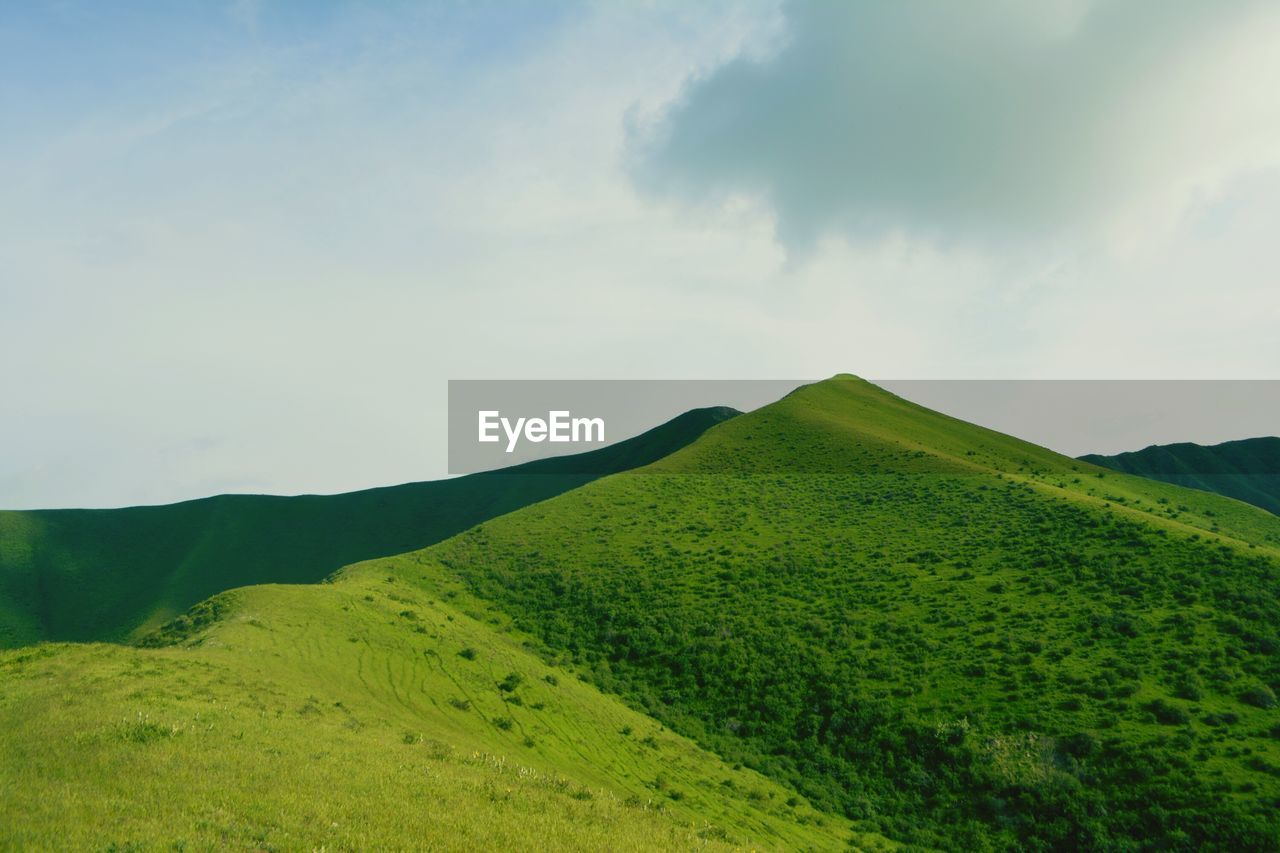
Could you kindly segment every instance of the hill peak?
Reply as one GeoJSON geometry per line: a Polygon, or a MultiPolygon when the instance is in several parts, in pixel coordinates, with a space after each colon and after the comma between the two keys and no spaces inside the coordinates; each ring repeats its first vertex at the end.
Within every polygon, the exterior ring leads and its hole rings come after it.
{"type": "Polygon", "coordinates": [[[913,404],[870,382],[850,374],[838,374],[828,379],[802,386],[776,402],[747,413],[706,432],[696,443],[657,464],[665,469],[776,472],[782,470],[840,473],[910,471],[961,471],[974,467],[961,459],[973,447],[999,438],[1028,447],[1032,446],[913,404]]]}

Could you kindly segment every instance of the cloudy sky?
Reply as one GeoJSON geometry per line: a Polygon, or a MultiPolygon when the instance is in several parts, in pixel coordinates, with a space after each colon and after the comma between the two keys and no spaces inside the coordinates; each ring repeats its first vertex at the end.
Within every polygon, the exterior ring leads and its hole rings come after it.
{"type": "Polygon", "coordinates": [[[231,491],[334,491],[443,474],[446,380],[450,378],[804,378],[849,371],[873,378],[1276,378],[1280,348],[1280,5],[1268,0],[1077,0],[871,3],[673,2],[118,2],[40,0],[0,5],[0,507],[124,505],[231,491]]]}

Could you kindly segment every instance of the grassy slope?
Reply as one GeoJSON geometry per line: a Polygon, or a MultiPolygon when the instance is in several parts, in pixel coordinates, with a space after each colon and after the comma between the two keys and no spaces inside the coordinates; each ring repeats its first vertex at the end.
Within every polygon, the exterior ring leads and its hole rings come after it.
{"type": "Polygon", "coordinates": [[[0,511],[0,648],[44,640],[115,640],[144,633],[212,594],[234,587],[267,582],[302,583],[318,581],[342,566],[365,559],[405,552],[435,543],[478,522],[580,486],[601,475],[647,464],[689,443],[710,426],[736,414],[728,408],[694,410],[633,439],[594,451],[471,476],[336,495],[290,497],[227,495],[170,505],[106,510],[0,511]]]}
{"type": "Polygon", "coordinates": [[[356,572],[397,573],[432,591],[441,578],[457,578],[538,637],[546,650],[589,669],[597,683],[731,759],[741,760],[892,837],[946,847],[1275,846],[1280,834],[1280,715],[1272,703],[1280,684],[1280,519],[1236,501],[1112,472],[925,410],[850,377],[802,389],[776,404],[715,427],[691,446],[647,468],[620,474],[484,524],[426,551],[379,562],[356,572]]]}
{"type": "Polygon", "coordinates": [[[1142,450],[1109,456],[1089,455],[1081,459],[1107,468],[1224,495],[1253,504],[1280,516],[1280,437],[1263,437],[1229,442],[1211,446],[1183,443],[1148,447],[1142,450]]]}
{"type": "MultiPolygon", "coordinates": [[[[222,594],[155,637],[161,648],[47,644],[0,654],[0,849],[525,849],[717,849],[731,845],[795,849],[836,849],[855,839],[844,819],[821,815],[774,782],[726,763],[528,651],[524,636],[455,587],[432,596],[366,566],[329,585],[249,587],[222,594]]],[[[859,845],[881,846],[875,836],[858,835],[859,845]]]]}

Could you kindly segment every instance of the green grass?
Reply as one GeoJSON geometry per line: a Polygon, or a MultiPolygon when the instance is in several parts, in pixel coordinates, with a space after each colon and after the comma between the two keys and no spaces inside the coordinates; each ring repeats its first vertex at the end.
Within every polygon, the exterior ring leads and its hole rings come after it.
{"type": "Polygon", "coordinates": [[[575,488],[600,476],[651,462],[691,442],[708,427],[736,414],[727,408],[691,411],[638,437],[599,450],[471,476],[328,496],[286,496],[226,495],[171,505],[100,510],[0,511],[0,647],[14,647],[42,640],[118,640],[142,635],[214,593],[235,587],[266,582],[311,583],[352,562],[400,553],[430,545],[486,519],[575,488]]]}
{"type": "Polygon", "coordinates": [[[1109,456],[1091,455],[1080,458],[1086,461],[1111,469],[1228,496],[1253,504],[1276,514],[1280,514],[1280,437],[1263,437],[1229,442],[1211,446],[1183,443],[1149,447],[1142,450],[1109,456]]]}
{"type": "Polygon", "coordinates": [[[589,671],[595,683],[729,759],[753,766],[872,832],[943,848],[1202,846],[1274,849],[1280,836],[1280,712],[1250,691],[1280,691],[1280,519],[1233,500],[1115,473],[922,409],[853,378],[841,378],[800,390],[778,403],[712,428],[697,442],[651,466],[614,476],[489,522],[425,551],[346,572],[395,573],[433,594],[455,582],[538,638],[545,653],[589,671]]]}
{"type": "Polygon", "coordinates": [[[146,647],[45,645],[0,654],[0,847],[228,847],[269,849],[403,847],[687,848],[724,843],[786,849],[889,846],[888,840],[943,849],[1278,849],[1280,840],[1280,518],[1232,499],[1105,470],[917,407],[852,377],[839,377],[713,427],[674,454],[490,520],[423,550],[352,564],[318,586],[254,586],[213,597],[141,639],[146,647]]]}
{"type": "Polygon", "coordinates": [[[339,583],[311,586],[255,586],[226,593],[204,608],[206,617],[172,627],[147,647],[47,644],[0,654],[0,849],[512,849],[525,848],[603,849],[840,848],[856,837],[860,846],[883,846],[875,836],[852,834],[846,820],[819,813],[772,780],[729,764],[528,651],[525,637],[504,620],[477,619],[465,593],[432,597],[398,579],[362,572],[339,583]]]}

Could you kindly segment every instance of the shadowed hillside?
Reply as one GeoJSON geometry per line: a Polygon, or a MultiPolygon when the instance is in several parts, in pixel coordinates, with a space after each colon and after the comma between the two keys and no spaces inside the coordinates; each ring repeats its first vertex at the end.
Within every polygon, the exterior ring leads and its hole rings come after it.
{"type": "Polygon", "coordinates": [[[1081,457],[1085,461],[1115,470],[1228,496],[1253,504],[1280,516],[1280,437],[1264,437],[1227,442],[1210,446],[1187,443],[1153,446],[1137,451],[1108,456],[1093,454],[1081,457]]]}
{"type": "Polygon", "coordinates": [[[151,629],[205,598],[228,588],[266,582],[313,583],[348,563],[425,547],[489,518],[570,490],[601,476],[652,462],[691,442],[707,428],[737,414],[727,407],[692,410],[640,436],[594,451],[469,476],[328,496],[226,495],[168,505],[106,510],[0,511],[0,648],[45,640],[116,640],[151,629]]]}

